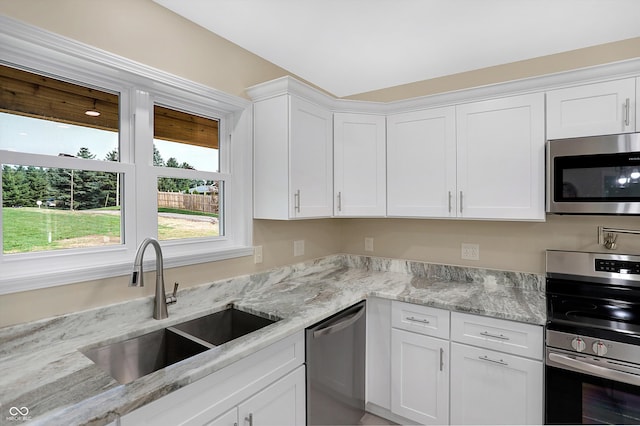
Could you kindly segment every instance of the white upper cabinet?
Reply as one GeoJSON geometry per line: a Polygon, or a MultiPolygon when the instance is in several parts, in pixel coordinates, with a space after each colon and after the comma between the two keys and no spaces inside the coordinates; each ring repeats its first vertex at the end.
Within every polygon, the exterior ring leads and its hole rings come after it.
{"type": "Polygon", "coordinates": [[[375,216],[386,216],[386,154],[385,117],[380,115],[341,113],[335,113],[334,118],[334,181],[335,189],[334,212],[335,216],[356,216],[360,217],[375,216]]]}
{"type": "Polygon", "coordinates": [[[457,213],[459,217],[479,219],[545,220],[544,199],[544,94],[536,93],[464,104],[456,107],[457,143],[457,213]]]}
{"type": "Polygon", "coordinates": [[[400,217],[449,217],[481,219],[528,220],[544,220],[544,95],[539,93],[483,101],[442,108],[392,115],[388,119],[388,215],[400,217]]]}
{"type": "Polygon", "coordinates": [[[634,132],[636,128],[636,78],[610,81],[555,90],[547,92],[547,139],[554,139],[622,133],[634,132]]]}
{"type": "Polygon", "coordinates": [[[455,107],[440,108],[390,115],[387,119],[387,211],[389,216],[402,217],[456,217],[456,150],[455,127],[455,107]]]}
{"type": "Polygon", "coordinates": [[[286,219],[330,217],[333,211],[333,165],[332,116],[329,110],[295,96],[286,94],[254,102],[254,217],[258,219],[286,219]]]}

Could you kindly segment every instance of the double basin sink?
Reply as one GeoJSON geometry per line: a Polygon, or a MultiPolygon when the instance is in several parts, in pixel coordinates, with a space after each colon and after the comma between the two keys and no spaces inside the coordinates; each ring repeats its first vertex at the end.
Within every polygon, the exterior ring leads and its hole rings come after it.
{"type": "Polygon", "coordinates": [[[85,350],[81,352],[121,384],[125,384],[143,376],[235,339],[262,328],[276,321],[230,307],[224,310],[152,332],[133,338],[85,350]]]}

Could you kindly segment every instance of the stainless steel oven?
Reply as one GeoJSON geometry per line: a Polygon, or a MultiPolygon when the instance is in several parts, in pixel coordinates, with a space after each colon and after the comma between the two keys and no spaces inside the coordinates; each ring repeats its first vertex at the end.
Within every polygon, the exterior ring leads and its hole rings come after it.
{"type": "Polygon", "coordinates": [[[546,251],[547,270],[546,291],[548,320],[546,330],[545,400],[545,418],[547,424],[640,424],[640,256],[562,251],[546,251]]]}

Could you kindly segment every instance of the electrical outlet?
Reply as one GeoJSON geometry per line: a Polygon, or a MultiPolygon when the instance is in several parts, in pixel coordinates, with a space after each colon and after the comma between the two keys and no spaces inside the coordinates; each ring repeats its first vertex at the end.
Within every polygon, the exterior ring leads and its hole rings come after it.
{"type": "Polygon", "coordinates": [[[369,252],[373,252],[374,250],[373,246],[374,240],[372,237],[365,237],[364,242],[364,250],[369,252]]]}
{"type": "Polygon", "coordinates": [[[461,245],[461,258],[465,260],[479,260],[479,244],[463,243],[461,245]]]}
{"type": "Polygon", "coordinates": [[[262,263],[263,261],[263,250],[262,246],[255,246],[254,249],[254,263],[257,264],[262,263]]]}
{"type": "Polygon", "coordinates": [[[305,252],[305,249],[304,240],[297,240],[295,241],[294,242],[294,256],[303,256],[305,252]]]}

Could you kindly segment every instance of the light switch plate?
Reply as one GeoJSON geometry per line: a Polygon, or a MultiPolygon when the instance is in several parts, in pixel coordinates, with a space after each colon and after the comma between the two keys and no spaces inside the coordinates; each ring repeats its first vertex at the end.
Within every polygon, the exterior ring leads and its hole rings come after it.
{"type": "Polygon", "coordinates": [[[255,246],[254,249],[254,263],[257,264],[262,263],[263,261],[263,250],[262,246],[255,246]]]}

